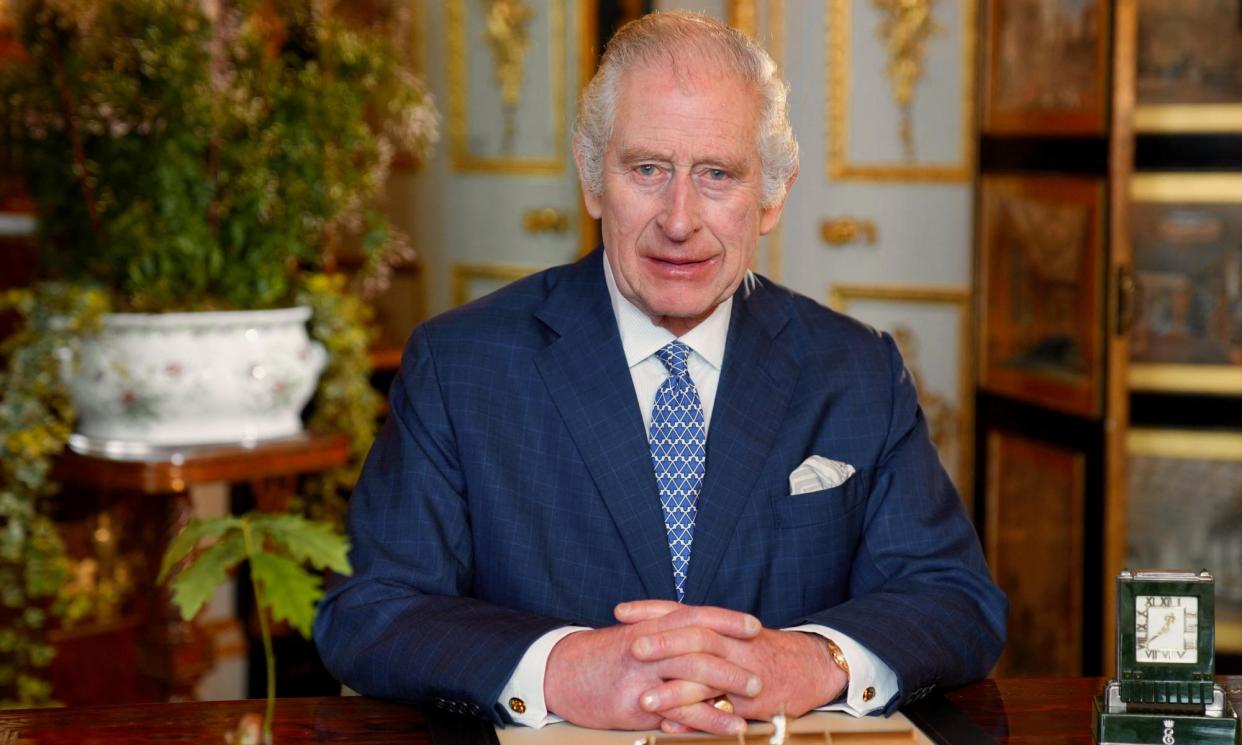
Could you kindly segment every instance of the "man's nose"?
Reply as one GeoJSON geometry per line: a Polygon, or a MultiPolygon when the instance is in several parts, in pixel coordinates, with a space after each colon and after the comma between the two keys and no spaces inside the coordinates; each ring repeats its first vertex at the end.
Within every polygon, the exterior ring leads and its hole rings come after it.
{"type": "Polygon", "coordinates": [[[700,226],[700,198],[689,174],[676,174],[670,181],[666,194],[666,202],[658,222],[660,227],[668,238],[675,241],[684,241],[690,238],[700,226]]]}

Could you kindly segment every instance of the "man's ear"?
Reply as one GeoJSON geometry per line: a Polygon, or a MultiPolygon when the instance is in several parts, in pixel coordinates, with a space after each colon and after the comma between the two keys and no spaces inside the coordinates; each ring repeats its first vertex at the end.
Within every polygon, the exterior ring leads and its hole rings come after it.
{"type": "Polygon", "coordinates": [[[573,156],[578,170],[580,186],[588,214],[595,219],[600,219],[602,212],[602,202],[599,194],[594,194],[583,176],[582,159],[582,150],[579,138],[575,135],[573,146],[573,156]]]}
{"type": "Polygon", "coordinates": [[[799,168],[796,164],[794,170],[785,183],[784,195],[780,199],[761,209],[760,235],[765,235],[772,231],[778,223],[786,200],[799,174],[799,168]]]}

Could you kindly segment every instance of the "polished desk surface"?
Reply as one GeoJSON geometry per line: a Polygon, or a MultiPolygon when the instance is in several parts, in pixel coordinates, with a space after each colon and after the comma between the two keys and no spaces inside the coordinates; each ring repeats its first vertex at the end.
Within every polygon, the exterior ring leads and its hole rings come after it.
{"type": "MultiPolygon", "coordinates": [[[[935,730],[927,733],[935,739],[975,743],[1085,745],[1091,744],[1091,698],[1101,690],[1103,679],[1092,678],[991,679],[921,702],[906,713],[926,729],[929,722],[935,730]]],[[[0,711],[0,745],[98,745],[118,743],[176,745],[224,743],[224,733],[232,729],[243,714],[263,712],[262,700],[158,704],[0,711]]],[[[431,737],[426,716],[420,709],[362,697],[281,699],[277,704],[274,745],[310,743],[356,743],[360,745],[466,745],[484,740],[467,737],[431,737]]],[[[1242,677],[1221,678],[1236,707],[1242,706],[1242,677]]]]}

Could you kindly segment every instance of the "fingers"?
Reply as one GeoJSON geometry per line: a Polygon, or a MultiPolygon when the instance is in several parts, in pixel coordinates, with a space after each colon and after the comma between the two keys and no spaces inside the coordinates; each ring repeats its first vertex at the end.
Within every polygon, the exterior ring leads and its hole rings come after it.
{"type": "Polygon", "coordinates": [[[722,736],[735,735],[746,730],[746,721],[735,714],[730,714],[715,708],[708,703],[700,702],[689,706],[679,707],[661,712],[664,717],[661,727],[664,732],[681,733],[690,730],[698,730],[722,736]]]}
{"type": "Polygon", "coordinates": [[[620,603],[614,608],[614,615],[620,623],[634,623],[659,618],[687,607],[674,601],[650,599],[652,600],[639,600],[620,603]]]}
{"type": "Polygon", "coordinates": [[[698,626],[737,639],[748,639],[757,636],[762,631],[762,624],[755,616],[722,608],[707,606],[689,606],[665,600],[638,600],[619,604],[614,611],[615,618],[623,624],[650,623],[652,631],[691,626],[698,626]]]}
{"type": "Polygon", "coordinates": [[[631,652],[636,659],[647,661],[665,659],[682,654],[699,653],[710,653],[722,657],[727,656],[726,638],[715,632],[699,626],[689,626],[650,633],[635,638],[631,646],[631,652]]]}
{"type": "Polygon", "coordinates": [[[660,722],[660,729],[664,732],[670,734],[689,734],[694,732],[694,730],[684,725],[670,720],[665,719],[660,722]]]}
{"type": "MultiPolygon", "coordinates": [[[[756,675],[723,658],[708,654],[686,654],[659,661],[654,669],[663,680],[670,682],[683,681],[710,687],[721,693],[726,693],[749,698],[759,695],[763,688],[762,680],[756,675]]],[[[664,686],[657,686],[647,692],[658,691],[664,686]]],[[[660,709],[668,707],[660,705],[660,709]]]]}
{"type": "Polygon", "coordinates": [[[646,711],[654,713],[707,701],[721,695],[722,691],[697,682],[682,680],[670,680],[642,693],[639,699],[640,707],[646,711]]]}

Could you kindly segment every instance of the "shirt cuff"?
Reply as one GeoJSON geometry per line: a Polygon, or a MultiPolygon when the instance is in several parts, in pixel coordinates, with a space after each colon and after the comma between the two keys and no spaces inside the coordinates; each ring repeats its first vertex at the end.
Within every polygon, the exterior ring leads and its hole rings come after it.
{"type": "Polygon", "coordinates": [[[892,669],[867,649],[850,637],[829,627],[816,624],[806,624],[784,630],[813,633],[832,640],[840,649],[849,667],[849,678],[847,692],[844,700],[838,700],[818,708],[817,711],[840,711],[856,716],[865,716],[880,710],[896,695],[898,690],[896,676],[892,669]]]}
{"type": "Polygon", "coordinates": [[[515,668],[506,686],[502,689],[498,703],[505,709],[516,724],[537,728],[563,720],[547,711],[544,695],[544,682],[548,658],[555,644],[565,637],[577,632],[589,630],[585,627],[570,626],[556,629],[546,633],[531,644],[515,668]]]}

